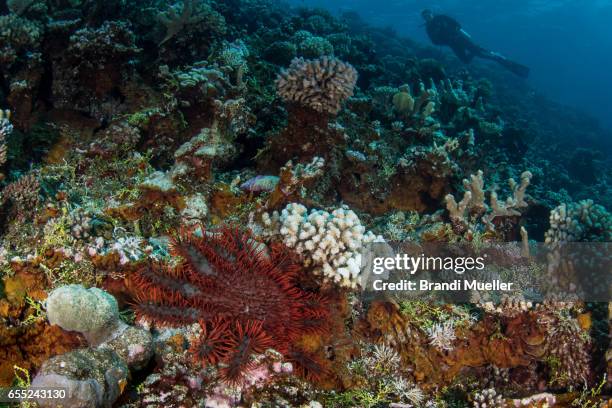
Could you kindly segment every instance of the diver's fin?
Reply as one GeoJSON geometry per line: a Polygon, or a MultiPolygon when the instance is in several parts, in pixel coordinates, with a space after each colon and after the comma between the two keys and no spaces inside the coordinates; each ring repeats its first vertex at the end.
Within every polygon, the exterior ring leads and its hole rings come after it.
{"type": "Polygon", "coordinates": [[[525,78],[529,76],[530,69],[523,65],[504,58],[496,59],[497,63],[498,62],[507,69],[515,74],[520,77],[525,78]]]}

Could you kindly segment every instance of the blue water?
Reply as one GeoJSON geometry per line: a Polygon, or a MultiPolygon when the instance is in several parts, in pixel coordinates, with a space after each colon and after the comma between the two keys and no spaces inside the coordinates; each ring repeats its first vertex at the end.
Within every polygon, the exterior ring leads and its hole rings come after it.
{"type": "Polygon", "coordinates": [[[325,8],[335,14],[345,11],[355,11],[367,22],[372,25],[392,28],[399,34],[429,45],[423,26],[420,11],[425,8],[430,8],[437,14],[447,14],[457,19],[476,42],[485,47],[499,52],[532,68],[529,82],[535,90],[560,103],[577,108],[597,118],[604,127],[612,128],[612,0],[393,0],[292,0],[293,5],[325,8]]]}

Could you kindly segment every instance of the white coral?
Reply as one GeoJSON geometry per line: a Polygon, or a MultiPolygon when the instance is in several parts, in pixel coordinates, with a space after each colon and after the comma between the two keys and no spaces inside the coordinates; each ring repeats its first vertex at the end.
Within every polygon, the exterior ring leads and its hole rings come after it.
{"type": "Polygon", "coordinates": [[[430,344],[435,347],[441,350],[449,351],[453,349],[453,343],[456,338],[455,329],[453,320],[448,320],[442,323],[435,323],[434,325],[427,329],[427,332],[429,339],[430,344]]]}
{"type": "Polygon", "coordinates": [[[297,203],[290,203],[281,213],[275,212],[271,215],[263,214],[263,222],[270,235],[279,235],[285,244],[303,256],[305,266],[314,266],[314,271],[327,279],[347,288],[356,288],[361,285],[360,276],[362,261],[361,251],[365,244],[376,242],[384,242],[383,239],[366,230],[355,213],[346,207],[336,209],[330,213],[326,211],[313,209],[309,212],[305,206],[297,203]]]}
{"type": "Polygon", "coordinates": [[[412,383],[401,377],[397,377],[391,384],[391,387],[394,393],[397,394],[401,401],[409,403],[412,406],[420,406],[424,400],[425,396],[423,392],[419,387],[412,383]]]}

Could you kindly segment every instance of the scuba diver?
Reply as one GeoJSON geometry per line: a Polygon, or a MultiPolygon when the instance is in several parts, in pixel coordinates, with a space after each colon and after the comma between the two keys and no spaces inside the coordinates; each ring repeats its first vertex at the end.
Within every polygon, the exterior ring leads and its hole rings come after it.
{"type": "Polygon", "coordinates": [[[425,21],[426,30],[429,37],[433,44],[449,46],[460,60],[465,63],[469,63],[474,57],[478,57],[495,61],[510,71],[523,78],[527,78],[529,74],[529,68],[510,60],[498,53],[490,51],[479,46],[473,42],[470,35],[462,29],[461,25],[457,21],[450,17],[443,15],[434,15],[431,10],[426,9],[422,11],[421,15],[425,21]]]}

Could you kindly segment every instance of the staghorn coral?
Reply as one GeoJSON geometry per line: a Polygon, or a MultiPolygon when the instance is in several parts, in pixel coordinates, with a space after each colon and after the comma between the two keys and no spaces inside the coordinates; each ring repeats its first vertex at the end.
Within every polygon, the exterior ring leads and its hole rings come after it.
{"type": "Polygon", "coordinates": [[[495,230],[495,226],[493,222],[497,217],[512,217],[521,215],[520,209],[527,207],[527,203],[525,199],[526,190],[530,183],[532,175],[528,170],[521,174],[521,180],[520,184],[511,178],[508,181],[512,194],[504,201],[500,203],[496,191],[491,191],[490,198],[490,204],[486,205],[485,198],[483,171],[478,171],[476,175],[471,175],[469,180],[464,178],[463,183],[465,190],[463,197],[458,203],[452,194],[449,194],[445,197],[447,209],[454,228],[457,232],[461,232],[467,229],[475,229],[475,225],[474,221],[481,220],[489,231],[495,230]]]}
{"type": "Polygon", "coordinates": [[[349,64],[332,57],[325,56],[315,60],[305,60],[301,58],[294,59],[288,69],[281,72],[275,82],[278,94],[287,102],[293,102],[321,113],[332,115],[337,114],[341,108],[342,102],[352,95],[357,79],[357,71],[349,64]]]}
{"type": "Polygon", "coordinates": [[[238,381],[243,373],[252,367],[252,356],[271,347],[284,354],[291,354],[294,342],[303,334],[322,331],[325,326],[326,302],[323,297],[303,291],[295,284],[300,269],[284,245],[273,245],[267,250],[253,240],[250,234],[234,229],[224,228],[217,231],[202,232],[200,237],[193,232],[182,231],[172,240],[171,253],[181,261],[175,266],[151,262],[130,278],[136,294],[135,308],[139,317],[164,325],[179,325],[199,323],[201,332],[191,345],[191,350],[196,360],[209,365],[221,364],[221,374],[228,381],[238,381]]]}
{"type": "Polygon", "coordinates": [[[305,265],[314,267],[314,272],[322,276],[326,280],[347,288],[358,288],[361,284],[361,251],[366,244],[374,242],[381,242],[383,237],[377,237],[371,232],[366,230],[355,213],[346,207],[336,209],[330,213],[326,211],[313,209],[309,211],[303,205],[296,203],[290,203],[279,214],[278,210],[271,214],[263,213],[263,224],[268,229],[267,233],[271,235],[278,235],[284,244],[301,254],[305,265]]]}

